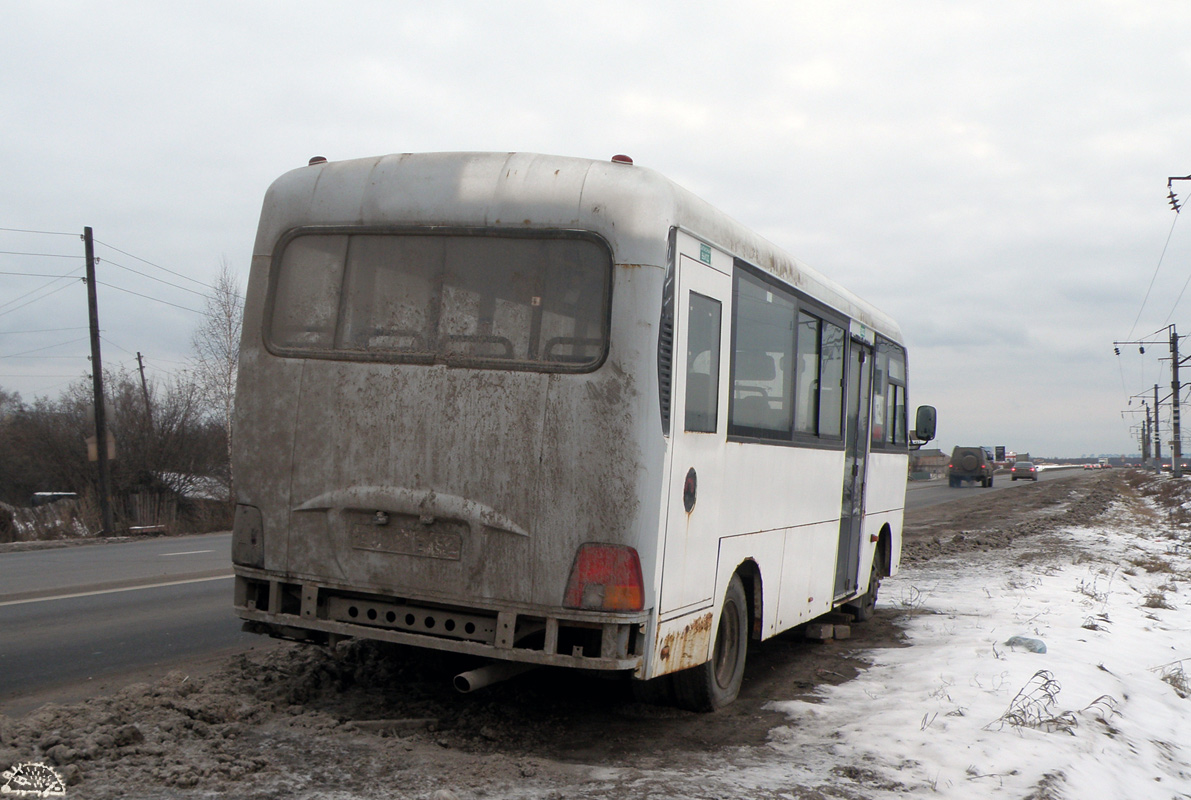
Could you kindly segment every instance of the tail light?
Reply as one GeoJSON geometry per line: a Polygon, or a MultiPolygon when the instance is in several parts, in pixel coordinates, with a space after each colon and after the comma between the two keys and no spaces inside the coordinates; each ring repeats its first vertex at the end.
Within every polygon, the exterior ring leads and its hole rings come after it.
{"type": "Polygon", "coordinates": [[[586,543],[581,545],[575,557],[565,593],[564,606],[568,608],[608,611],[638,611],[644,608],[644,593],[642,572],[638,553],[631,547],[607,544],[586,543]]]}

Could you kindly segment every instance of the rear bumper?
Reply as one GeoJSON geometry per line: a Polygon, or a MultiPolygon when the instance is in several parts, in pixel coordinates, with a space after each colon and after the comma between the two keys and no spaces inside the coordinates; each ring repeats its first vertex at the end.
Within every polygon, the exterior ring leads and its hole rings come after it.
{"type": "Polygon", "coordinates": [[[642,669],[649,612],[619,614],[497,605],[473,608],[361,591],[327,583],[295,578],[236,565],[235,607],[247,630],[282,638],[330,644],[349,638],[361,638],[533,664],[611,671],[642,669]]]}

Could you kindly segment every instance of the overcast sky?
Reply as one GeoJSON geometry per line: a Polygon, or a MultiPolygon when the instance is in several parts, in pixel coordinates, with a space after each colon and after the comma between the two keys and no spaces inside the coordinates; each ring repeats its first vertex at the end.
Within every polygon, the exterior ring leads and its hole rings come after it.
{"type": "MultiPolygon", "coordinates": [[[[311,3],[307,2],[77,3],[7,2],[0,37],[0,228],[67,233],[69,237],[0,230],[0,273],[81,274],[83,226],[92,226],[98,241],[104,364],[134,366],[138,350],[158,378],[185,367],[204,292],[226,258],[244,284],[263,193],[274,178],[319,154],[334,160],[400,152],[471,150],[538,152],[604,159],[621,152],[671,178],[888,312],[903,328],[910,350],[910,402],[939,408],[939,446],[982,444],[1058,456],[1138,452],[1134,393],[1170,395],[1168,346],[1112,348],[1114,340],[1163,339],[1169,323],[1191,335],[1191,291],[1176,304],[1191,275],[1191,228],[1166,205],[1167,177],[1191,174],[1191,4],[1180,2],[650,2],[579,4],[561,2],[311,3]]],[[[0,386],[25,398],[56,394],[88,370],[86,292],[82,282],[0,274],[0,386]]],[[[1191,180],[1174,189],[1191,200],[1191,180]]]]}

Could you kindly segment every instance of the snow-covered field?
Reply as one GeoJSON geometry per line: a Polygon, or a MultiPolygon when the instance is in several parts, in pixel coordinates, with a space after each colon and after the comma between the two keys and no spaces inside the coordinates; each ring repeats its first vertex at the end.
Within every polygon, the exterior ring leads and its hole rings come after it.
{"type": "Polygon", "coordinates": [[[773,749],[785,755],[770,777],[816,786],[837,772],[841,762],[865,771],[857,776],[868,797],[933,796],[943,798],[1007,797],[1094,800],[1191,798],[1191,554],[1183,532],[1172,537],[1159,514],[1151,520],[1112,513],[1099,527],[1058,530],[1071,544],[1057,560],[1026,558],[1014,551],[933,564],[904,573],[882,585],[885,602],[906,610],[910,647],[873,652],[874,665],[852,681],[822,691],[822,703],[782,702],[770,705],[788,715],[789,724],[772,732],[773,749]],[[1009,643],[1015,636],[1044,644],[1045,653],[1009,643]]]}

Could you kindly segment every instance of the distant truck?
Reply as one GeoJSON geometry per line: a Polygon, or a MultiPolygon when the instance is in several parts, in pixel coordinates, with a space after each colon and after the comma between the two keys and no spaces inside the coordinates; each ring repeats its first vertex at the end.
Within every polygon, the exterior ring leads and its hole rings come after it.
{"type": "Polygon", "coordinates": [[[1033,460],[1028,452],[1023,453],[1017,453],[1015,457],[1015,462],[1032,462],[1033,460]]]}

